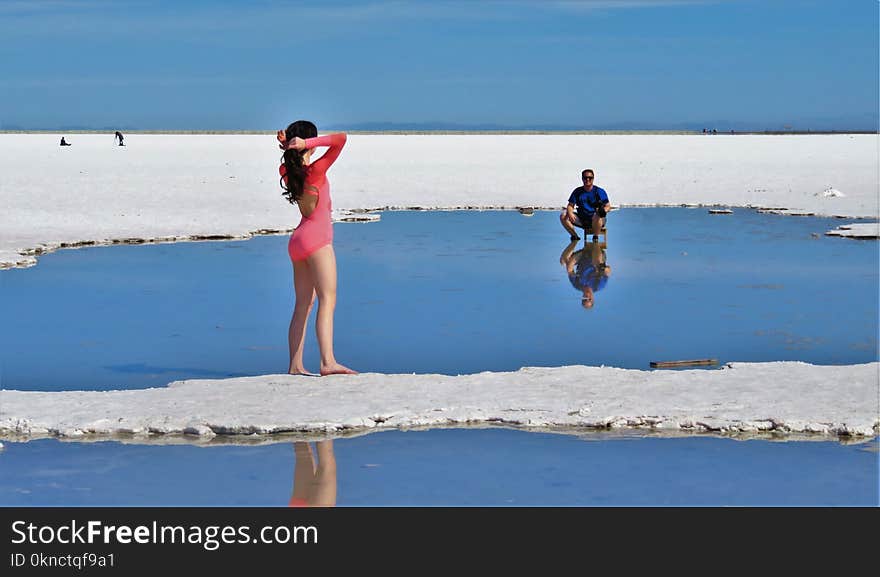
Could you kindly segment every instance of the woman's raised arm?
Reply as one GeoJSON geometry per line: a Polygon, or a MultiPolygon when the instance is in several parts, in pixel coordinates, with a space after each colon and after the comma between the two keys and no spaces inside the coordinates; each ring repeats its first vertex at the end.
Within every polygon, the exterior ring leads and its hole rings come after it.
{"type": "Polygon", "coordinates": [[[347,140],[347,135],[344,133],[333,133],[327,135],[306,139],[305,144],[306,148],[313,148],[325,146],[330,148],[319,158],[311,163],[314,168],[325,171],[335,162],[342,150],[347,140]]]}

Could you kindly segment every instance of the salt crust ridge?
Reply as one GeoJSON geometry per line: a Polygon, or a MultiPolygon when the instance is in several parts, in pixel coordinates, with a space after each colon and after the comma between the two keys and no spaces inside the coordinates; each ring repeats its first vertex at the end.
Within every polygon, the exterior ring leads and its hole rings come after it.
{"type": "Polygon", "coordinates": [[[836,229],[825,233],[826,235],[862,239],[876,239],[880,238],[880,223],[855,223],[857,224],[841,225],[836,229]]]}
{"type": "Polygon", "coordinates": [[[525,367],[515,372],[488,372],[455,376],[428,374],[366,374],[323,377],[272,375],[214,380],[173,381],[167,387],[136,390],[39,392],[0,390],[0,439],[13,440],[54,437],[77,441],[125,437],[132,438],[183,437],[197,443],[219,436],[242,439],[289,433],[328,436],[392,429],[478,425],[512,426],[536,430],[588,430],[633,429],[651,433],[773,434],[778,437],[872,437],[879,432],[880,363],[843,366],[820,366],[788,361],[765,363],[732,363],[716,370],[649,371],[606,367],[571,366],[552,368],[525,367]]]}

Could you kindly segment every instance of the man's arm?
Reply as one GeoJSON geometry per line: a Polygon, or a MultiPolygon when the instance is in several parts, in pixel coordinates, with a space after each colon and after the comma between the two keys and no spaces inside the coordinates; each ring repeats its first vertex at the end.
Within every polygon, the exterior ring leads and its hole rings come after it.
{"type": "Polygon", "coordinates": [[[606,192],[605,192],[603,188],[603,195],[602,201],[604,201],[602,207],[606,213],[610,212],[612,209],[611,205],[606,192]]]}

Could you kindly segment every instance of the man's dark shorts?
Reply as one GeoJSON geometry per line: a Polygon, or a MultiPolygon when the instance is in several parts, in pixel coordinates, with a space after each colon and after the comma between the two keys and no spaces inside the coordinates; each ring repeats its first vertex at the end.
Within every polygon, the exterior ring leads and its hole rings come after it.
{"type": "MultiPolygon", "coordinates": [[[[573,225],[576,227],[581,228],[589,232],[592,228],[592,215],[588,219],[585,225],[579,214],[575,212],[573,220],[573,225]]],[[[596,213],[600,218],[604,218],[607,214],[604,208],[600,207],[596,212],[596,213]]]]}
{"type": "Polygon", "coordinates": [[[585,225],[582,221],[579,215],[576,212],[573,216],[573,222],[572,224],[576,227],[581,228],[588,232],[590,232],[592,228],[592,219],[589,219],[585,225]]]}

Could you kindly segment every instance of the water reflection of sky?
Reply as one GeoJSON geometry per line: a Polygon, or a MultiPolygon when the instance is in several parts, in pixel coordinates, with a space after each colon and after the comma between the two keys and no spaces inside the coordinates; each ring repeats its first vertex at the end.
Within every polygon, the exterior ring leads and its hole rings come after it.
{"type": "MultiPolygon", "coordinates": [[[[649,361],[702,358],[735,361],[800,360],[820,364],[851,364],[877,360],[878,304],[878,242],[823,237],[841,220],[779,216],[738,209],[733,215],[709,215],[705,209],[628,209],[612,212],[604,258],[613,272],[595,294],[593,307],[584,308],[582,291],[573,286],[562,260],[569,241],[554,212],[537,212],[528,218],[516,212],[384,212],[380,223],[335,225],[339,272],[339,299],[336,318],[336,355],[351,367],[372,372],[464,373],[515,370],[522,366],[603,365],[648,369],[649,361]]],[[[87,248],[44,255],[35,268],[2,271],[4,320],[0,341],[3,348],[2,388],[27,390],[142,388],[185,378],[210,378],[283,372],[287,365],[286,331],[292,304],[291,275],[284,235],[243,241],[87,248]]],[[[306,366],[317,367],[317,348],[310,322],[306,366]]]]}
{"type": "Polygon", "coordinates": [[[788,442],[748,441],[707,437],[669,438],[616,438],[590,432],[583,437],[497,429],[460,429],[422,431],[393,431],[312,443],[283,442],[257,446],[155,446],[114,443],[64,443],[52,440],[10,443],[0,455],[0,503],[4,506],[414,506],[535,506],[774,505],[877,506],[877,442],[844,446],[835,441],[788,442]]]}

